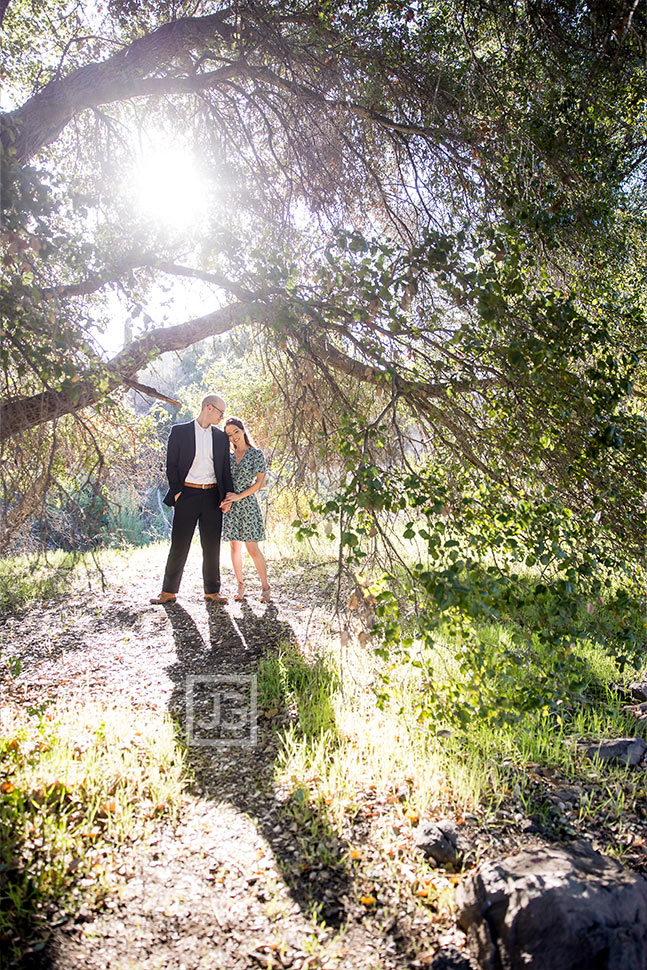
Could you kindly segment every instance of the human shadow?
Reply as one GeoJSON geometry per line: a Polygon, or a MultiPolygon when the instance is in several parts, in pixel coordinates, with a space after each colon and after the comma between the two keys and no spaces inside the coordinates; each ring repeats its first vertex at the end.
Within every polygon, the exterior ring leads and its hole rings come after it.
{"type": "MultiPolygon", "coordinates": [[[[203,798],[227,801],[254,821],[273,853],[291,897],[307,917],[336,929],[343,924],[350,885],[349,846],[336,835],[323,800],[312,797],[304,783],[291,792],[277,789],[274,778],[283,730],[299,730],[288,707],[308,692],[308,671],[313,665],[298,653],[297,638],[290,624],[281,619],[273,603],[257,614],[246,601],[234,614],[216,604],[207,605],[209,642],[205,641],[194,619],[177,603],[165,606],[173,631],[178,660],[167,670],[175,684],[169,707],[186,739],[187,755],[195,792],[203,798]],[[274,662],[287,648],[300,657],[293,685],[274,692],[269,713],[259,705],[258,668],[274,662]]],[[[322,729],[334,732],[334,715],[325,695],[333,686],[320,664],[316,674],[319,709],[324,710],[322,729]]],[[[304,722],[312,731],[312,718],[304,722]]]]}

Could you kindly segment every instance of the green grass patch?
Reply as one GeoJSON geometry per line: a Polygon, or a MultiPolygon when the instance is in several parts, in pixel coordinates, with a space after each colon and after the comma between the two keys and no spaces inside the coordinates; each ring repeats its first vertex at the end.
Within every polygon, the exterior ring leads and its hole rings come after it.
{"type": "MultiPolygon", "coordinates": [[[[614,656],[588,640],[573,647],[588,673],[580,694],[559,706],[523,709],[524,691],[533,690],[544,660],[540,643],[529,657],[519,657],[512,677],[506,672],[506,695],[519,697],[518,717],[495,725],[475,715],[458,730],[428,715],[430,685],[439,677],[463,677],[458,660],[462,646],[447,636],[432,650],[417,644],[410,657],[383,660],[353,641],[343,648],[334,639],[311,661],[292,646],[266,659],[259,672],[259,697],[264,708],[292,711],[291,723],[280,728],[281,750],[276,766],[276,783],[304,806],[318,804],[337,831],[369,800],[394,804],[398,812],[408,812],[411,816],[476,813],[486,820],[511,799],[517,810],[541,823],[550,823],[553,810],[538,793],[536,769],[544,768],[582,788],[582,797],[573,823],[610,824],[639,797],[638,782],[626,769],[589,761],[577,747],[577,741],[634,735],[638,728],[613,686],[638,673],[621,670],[614,656]],[[388,692],[381,708],[376,705],[376,690],[382,692],[384,673],[388,675],[388,692]]],[[[480,686],[494,704],[502,686],[495,663],[483,671],[480,686]]],[[[486,632],[493,652],[511,647],[508,625],[491,624],[486,632]]]]}
{"type": "Polygon", "coordinates": [[[45,554],[17,556],[0,559],[0,612],[8,612],[20,609],[37,602],[62,596],[69,591],[70,580],[77,572],[81,563],[82,557],[74,553],[59,550],[45,554]]]}
{"type": "Polygon", "coordinates": [[[41,711],[29,714],[14,706],[3,709],[3,724],[8,725],[0,738],[0,757],[3,781],[0,787],[0,824],[2,831],[0,866],[0,937],[3,941],[1,964],[9,965],[27,947],[42,946],[48,935],[47,923],[52,912],[73,912],[83,903],[96,904],[114,888],[120,850],[130,841],[139,838],[161,817],[171,818],[178,811],[186,774],[184,754],[176,739],[174,725],[169,715],[141,709],[107,707],[95,702],[80,706],[53,702],[41,711]]]}
{"type": "Polygon", "coordinates": [[[258,668],[258,697],[260,706],[271,715],[283,710],[288,711],[295,722],[299,732],[307,737],[319,737],[329,734],[333,742],[336,733],[333,699],[339,685],[337,671],[322,657],[317,657],[310,661],[303,656],[296,645],[287,644],[265,658],[258,668]]]}
{"type": "Polygon", "coordinates": [[[325,806],[330,822],[337,829],[345,816],[352,816],[369,793],[406,793],[407,807],[422,809],[431,805],[447,805],[450,798],[466,809],[478,802],[489,779],[482,773],[477,775],[463,762],[454,762],[447,748],[447,739],[438,737],[419,718],[420,671],[410,667],[396,676],[397,690],[381,710],[376,707],[376,696],[372,686],[380,662],[367,651],[346,648],[342,655],[331,646],[310,661],[294,646],[286,647],[265,659],[258,671],[259,704],[271,714],[286,710],[290,722],[280,729],[280,753],[276,765],[276,784],[291,792],[293,803],[325,806]]]}

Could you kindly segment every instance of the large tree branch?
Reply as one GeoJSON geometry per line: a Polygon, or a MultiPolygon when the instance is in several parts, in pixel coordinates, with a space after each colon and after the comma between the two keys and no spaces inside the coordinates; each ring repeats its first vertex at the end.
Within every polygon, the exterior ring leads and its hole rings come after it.
{"type": "Polygon", "coordinates": [[[148,269],[179,277],[198,279],[212,284],[232,294],[242,302],[253,302],[269,294],[258,292],[254,293],[214,270],[205,271],[149,256],[140,256],[125,260],[120,264],[102,272],[89,275],[86,279],[76,283],[40,288],[41,296],[45,298],[69,298],[93,294],[109,283],[119,282],[128,274],[137,269],[148,269]]]}
{"type": "Polygon", "coordinates": [[[414,395],[419,403],[423,398],[447,399],[454,393],[479,393],[501,384],[500,380],[492,378],[438,382],[413,381],[389,370],[371,365],[346,355],[326,341],[318,341],[310,348],[316,353],[316,358],[324,362],[339,372],[354,378],[383,388],[392,386],[394,380],[397,380],[397,390],[405,397],[414,395]]]}
{"type": "MultiPolygon", "coordinates": [[[[230,42],[235,28],[225,22],[231,11],[225,10],[216,14],[199,18],[185,18],[172,21],[133,42],[102,62],[85,65],[63,78],[53,80],[18,109],[7,113],[0,118],[3,150],[12,150],[14,163],[24,163],[43,147],[55,140],[70,120],[85,109],[130,98],[137,94],[137,88],[147,77],[169,69],[175,60],[191,51],[207,49],[216,37],[230,42]]],[[[211,74],[237,74],[241,67],[233,64],[211,74]]],[[[167,81],[171,85],[178,79],[171,77],[167,81]]]]}
{"type": "MultiPolygon", "coordinates": [[[[297,82],[295,73],[277,72],[266,65],[265,58],[259,63],[253,63],[254,46],[271,55],[275,42],[269,27],[265,38],[261,27],[250,24],[246,35],[255,41],[249,51],[238,39],[235,26],[226,22],[232,11],[226,10],[213,15],[175,20],[134,41],[103,61],[88,64],[50,82],[19,108],[0,116],[0,134],[4,151],[11,150],[14,163],[25,163],[42,148],[54,141],[70,121],[84,110],[134,98],[196,93],[230,84],[233,79],[248,79],[294,97],[303,103],[316,105],[330,114],[343,110],[399,135],[417,135],[452,141],[456,138],[447,127],[430,128],[407,118],[398,119],[354,100],[333,95],[334,89],[341,91],[344,81],[333,66],[330,70],[331,91],[329,96],[303,80],[297,82]],[[215,38],[230,46],[231,63],[222,64],[215,70],[186,72],[187,56],[194,53],[208,54],[215,38]]],[[[293,60],[292,67],[302,58],[304,66],[312,63],[308,56],[293,49],[289,53],[293,60]]],[[[287,51],[281,50],[282,61],[287,51]]],[[[321,62],[316,69],[321,73],[321,62]]]]}
{"type": "MultiPolygon", "coordinates": [[[[132,386],[136,374],[152,359],[166,352],[183,349],[211,336],[224,333],[247,322],[259,322],[273,312],[272,304],[249,301],[231,304],[204,316],[173,327],[155,329],[132,342],[97,371],[96,380],[89,378],[76,385],[74,396],[58,391],[50,390],[28,397],[8,401],[0,405],[0,442],[9,439],[31,428],[93,405],[119,386],[132,386]]],[[[347,356],[326,341],[318,341],[313,350],[318,360],[355,379],[384,387],[394,379],[388,370],[366,364],[347,356]]],[[[479,393],[498,382],[490,380],[462,381],[439,383],[417,382],[397,376],[398,391],[421,409],[422,402],[434,398],[447,399],[451,393],[479,393]]]]}
{"type": "Polygon", "coordinates": [[[153,358],[169,351],[180,350],[210,336],[226,332],[249,321],[260,320],[267,312],[267,307],[252,303],[238,303],[229,305],[204,316],[173,327],[155,329],[135,340],[109,361],[96,376],[96,381],[88,379],[77,385],[74,397],[63,392],[51,390],[25,398],[15,399],[0,405],[0,442],[9,439],[28,429],[95,404],[118,386],[130,384],[132,378],[153,358]]]}

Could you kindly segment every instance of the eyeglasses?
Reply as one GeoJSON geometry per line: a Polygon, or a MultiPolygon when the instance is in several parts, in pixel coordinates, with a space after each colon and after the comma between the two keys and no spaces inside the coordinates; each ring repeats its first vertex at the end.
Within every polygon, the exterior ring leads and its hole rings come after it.
{"type": "Polygon", "coordinates": [[[217,411],[218,411],[223,417],[225,412],[223,410],[212,404],[209,404],[208,407],[212,408],[217,411]]]}

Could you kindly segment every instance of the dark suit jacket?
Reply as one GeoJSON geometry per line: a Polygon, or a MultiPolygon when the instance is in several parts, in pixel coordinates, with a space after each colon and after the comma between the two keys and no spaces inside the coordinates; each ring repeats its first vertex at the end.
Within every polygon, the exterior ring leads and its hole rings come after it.
{"type": "MultiPolygon", "coordinates": [[[[194,421],[178,424],[172,427],[167,444],[166,472],[170,488],[163,502],[169,506],[175,506],[175,495],[182,491],[186,477],[195,457],[196,448],[194,421]]],[[[230,449],[229,440],[224,432],[212,425],[213,450],[213,463],[220,499],[224,499],[226,493],[234,491],[229,458],[230,449]]]]}

